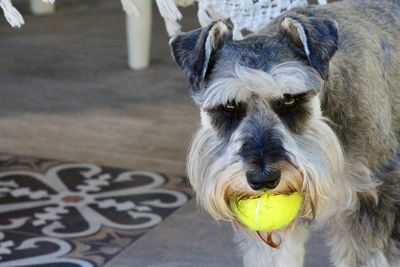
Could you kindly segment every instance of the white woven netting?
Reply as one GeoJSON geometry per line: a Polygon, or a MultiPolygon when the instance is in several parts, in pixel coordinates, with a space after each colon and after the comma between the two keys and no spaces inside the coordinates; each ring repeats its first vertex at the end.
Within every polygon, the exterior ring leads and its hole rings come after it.
{"type": "MultiPolygon", "coordinates": [[[[220,19],[229,19],[233,22],[234,38],[238,39],[242,38],[242,31],[245,30],[253,32],[257,32],[268,24],[271,20],[280,15],[284,11],[297,7],[306,6],[309,0],[156,0],[160,13],[164,18],[169,35],[173,36],[181,33],[180,19],[182,19],[182,15],[177,6],[186,6],[198,2],[198,18],[201,26],[205,26],[211,22],[220,19]]],[[[23,16],[17,11],[12,4],[11,0],[0,0],[0,5],[8,22],[14,27],[19,27],[24,24],[23,16]]],[[[140,16],[140,10],[134,2],[141,1],[152,1],[150,0],[121,0],[123,8],[130,15],[140,16]]],[[[318,4],[326,4],[326,0],[318,0],[318,4]]],[[[42,0],[43,2],[54,3],[54,0],[42,0]]]]}
{"type": "MultiPolygon", "coordinates": [[[[197,0],[198,4],[198,18],[201,26],[206,26],[211,22],[220,19],[230,19],[233,25],[233,33],[235,39],[241,39],[243,30],[254,32],[258,31],[265,27],[270,21],[278,16],[283,12],[298,7],[302,7],[308,5],[308,0],[197,0]]],[[[181,29],[180,22],[182,15],[176,6],[195,2],[195,0],[156,0],[161,14],[164,18],[166,22],[168,33],[172,36],[180,33],[181,29]]],[[[318,4],[326,4],[327,0],[318,0],[318,4]]]]}

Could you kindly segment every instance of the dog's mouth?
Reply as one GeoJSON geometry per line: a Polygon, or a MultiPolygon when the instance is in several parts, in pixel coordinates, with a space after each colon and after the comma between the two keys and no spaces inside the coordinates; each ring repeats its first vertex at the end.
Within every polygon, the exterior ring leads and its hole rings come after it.
{"type": "MultiPolygon", "coordinates": [[[[241,225],[246,228],[246,227],[241,224],[236,217],[232,208],[232,201],[240,202],[250,199],[256,199],[261,197],[265,195],[283,195],[290,196],[295,193],[299,193],[303,200],[300,209],[297,214],[296,219],[292,220],[296,222],[298,217],[303,217],[303,203],[304,199],[303,184],[303,175],[299,168],[294,164],[290,162],[282,162],[281,164],[277,165],[281,171],[282,175],[278,185],[275,188],[267,190],[254,190],[250,188],[250,186],[241,188],[235,187],[228,188],[225,195],[225,200],[228,206],[231,210],[233,218],[241,225]]],[[[268,237],[263,239],[266,243],[273,247],[274,247],[272,243],[270,244],[271,239],[268,237]]],[[[285,229],[289,229],[292,224],[291,222],[285,229]]]]}
{"type": "Polygon", "coordinates": [[[250,199],[258,198],[267,193],[268,192],[261,192],[254,191],[256,192],[238,192],[228,195],[227,194],[226,200],[228,203],[234,199],[238,201],[250,199]]]}
{"type": "MultiPolygon", "coordinates": [[[[244,219],[240,217],[244,215],[243,210],[240,210],[240,202],[244,201],[249,200],[253,201],[261,198],[261,197],[265,193],[261,194],[241,194],[238,196],[229,198],[228,203],[229,206],[233,215],[233,217],[237,225],[245,230],[255,234],[262,241],[268,246],[275,249],[279,249],[281,245],[281,241],[279,232],[283,231],[284,232],[289,231],[293,228],[296,223],[298,216],[299,218],[300,212],[296,215],[292,221],[278,229],[265,230],[259,229],[253,229],[254,226],[246,225],[248,222],[242,220],[244,219]],[[236,208],[232,207],[236,205],[236,208]]],[[[253,211],[257,214],[257,209],[253,211]]],[[[254,225],[259,225],[256,221],[254,225]]],[[[258,203],[262,203],[260,199],[258,203]]],[[[255,218],[259,217],[255,214],[255,218]]],[[[250,218],[246,216],[246,214],[245,217],[250,218]]]]}

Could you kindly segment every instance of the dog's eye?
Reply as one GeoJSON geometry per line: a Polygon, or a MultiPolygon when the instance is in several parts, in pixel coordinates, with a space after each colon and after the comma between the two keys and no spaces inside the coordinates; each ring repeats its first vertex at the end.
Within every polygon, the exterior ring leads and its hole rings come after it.
{"type": "Polygon", "coordinates": [[[212,126],[223,136],[229,138],[231,133],[236,129],[246,115],[247,113],[247,104],[243,102],[237,102],[233,100],[222,104],[222,103],[212,108],[206,109],[205,110],[209,116],[211,121],[212,126]]]}
{"type": "Polygon", "coordinates": [[[239,109],[239,105],[236,102],[232,101],[231,103],[231,101],[227,103],[222,106],[223,110],[227,113],[231,113],[235,112],[239,109]]]}
{"type": "Polygon", "coordinates": [[[297,105],[297,101],[296,96],[289,94],[285,94],[283,99],[282,102],[285,107],[286,108],[290,108],[288,109],[295,107],[297,105]]]}

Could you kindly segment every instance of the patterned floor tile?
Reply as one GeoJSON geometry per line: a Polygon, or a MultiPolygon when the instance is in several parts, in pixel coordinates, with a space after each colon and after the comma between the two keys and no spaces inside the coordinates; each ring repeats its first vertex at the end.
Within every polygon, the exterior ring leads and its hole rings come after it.
{"type": "Polygon", "coordinates": [[[185,204],[190,199],[190,190],[185,185],[183,177],[167,177],[157,173],[142,171],[132,171],[106,167],[83,163],[65,163],[28,157],[22,157],[0,154],[0,267],[27,266],[53,267],[76,266],[90,267],[101,266],[150,229],[160,223],[175,210],[185,204]]]}

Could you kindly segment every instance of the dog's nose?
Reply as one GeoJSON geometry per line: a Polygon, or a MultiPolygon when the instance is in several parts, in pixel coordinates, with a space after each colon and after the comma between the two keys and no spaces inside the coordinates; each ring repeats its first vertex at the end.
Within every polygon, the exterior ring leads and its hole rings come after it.
{"type": "Polygon", "coordinates": [[[256,173],[248,172],[246,173],[246,177],[249,185],[252,189],[257,190],[261,190],[265,191],[269,189],[273,189],[277,187],[280,181],[281,176],[281,172],[279,169],[275,168],[269,168],[261,172],[254,172],[256,173]]]}

